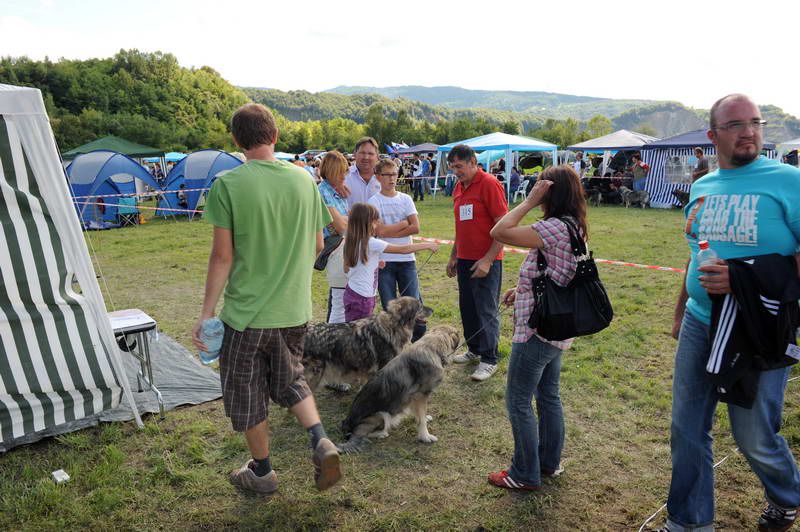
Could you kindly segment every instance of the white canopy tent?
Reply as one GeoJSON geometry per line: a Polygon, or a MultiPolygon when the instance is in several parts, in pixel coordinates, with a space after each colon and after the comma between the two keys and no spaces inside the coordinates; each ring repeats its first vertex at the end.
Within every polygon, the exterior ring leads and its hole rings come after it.
{"type": "Polygon", "coordinates": [[[117,406],[124,392],[140,427],[141,423],[122,364],[103,299],[74,207],[40,92],[40,90],[0,84],[0,224],[3,234],[0,244],[0,439],[0,448],[15,440],[86,418],[117,406]]]}
{"type": "MultiPolygon", "coordinates": [[[[558,146],[536,138],[508,134],[500,132],[485,135],[440,146],[437,148],[438,154],[437,167],[441,173],[444,168],[443,162],[444,154],[451,151],[456,145],[465,144],[477,152],[501,150],[505,152],[505,182],[510,183],[510,170],[515,165],[513,157],[514,153],[525,152],[546,152],[552,154],[553,164],[557,165],[558,155],[558,146]]],[[[510,187],[506,187],[509,203],[512,192],[510,187]]]]}
{"type": "Polygon", "coordinates": [[[605,174],[606,168],[614,152],[629,150],[636,150],[649,143],[660,140],[659,138],[632,131],[622,129],[612,133],[576,144],[568,147],[567,149],[573,151],[580,151],[590,153],[603,153],[603,160],[601,168],[601,175],[605,174]]]}

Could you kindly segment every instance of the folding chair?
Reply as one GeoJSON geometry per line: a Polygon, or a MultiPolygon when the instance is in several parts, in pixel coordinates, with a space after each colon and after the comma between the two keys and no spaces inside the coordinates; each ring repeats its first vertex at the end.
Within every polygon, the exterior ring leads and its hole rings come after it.
{"type": "Polygon", "coordinates": [[[433,181],[432,185],[430,189],[431,194],[435,199],[436,194],[441,188],[439,185],[439,178],[437,177],[433,177],[433,181]]]}
{"type": "Polygon", "coordinates": [[[133,225],[138,225],[139,221],[139,210],[136,205],[136,201],[135,197],[120,197],[117,206],[117,221],[121,227],[133,225]]]}
{"type": "Polygon", "coordinates": [[[520,183],[516,190],[514,192],[513,198],[512,202],[516,202],[519,195],[524,199],[526,195],[526,190],[529,183],[529,179],[523,179],[520,183]]]}

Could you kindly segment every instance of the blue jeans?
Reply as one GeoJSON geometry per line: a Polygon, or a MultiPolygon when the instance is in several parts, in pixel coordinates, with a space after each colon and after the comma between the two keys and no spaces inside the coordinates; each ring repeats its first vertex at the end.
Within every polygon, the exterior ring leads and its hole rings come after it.
{"type": "Polygon", "coordinates": [[[457,259],[457,276],[459,291],[459,307],[466,343],[471,352],[481,356],[481,362],[494,365],[498,362],[498,347],[500,323],[498,310],[501,284],[502,284],[502,260],[494,260],[487,276],[482,278],[471,278],[473,272],[469,270],[477,260],[457,259]]]}
{"type": "Polygon", "coordinates": [[[532,485],[541,485],[541,468],[553,471],[558,470],[564,441],[564,424],[563,411],[559,393],[559,386],[562,351],[534,336],[527,343],[513,343],[508,369],[506,399],[506,405],[514,439],[514,455],[508,473],[516,481],[532,485]],[[538,422],[532,408],[532,399],[536,397],[536,409],[539,415],[538,422]]]}
{"type": "MultiPolygon", "coordinates": [[[[712,530],[714,515],[714,489],[711,427],[718,400],[714,387],[705,370],[710,350],[709,328],[687,311],[682,323],[674,368],[671,436],[672,476],[667,506],[669,530],[712,530]]],[[[733,435],[737,445],[764,487],[767,500],[780,507],[788,509],[800,506],[800,474],[786,442],[779,434],[785,387],[788,379],[789,368],[761,372],[758,391],[752,410],[728,404],[728,411],[733,435]]]]}
{"type": "MultiPolygon", "coordinates": [[[[416,261],[408,261],[396,262],[386,261],[384,268],[379,270],[378,285],[378,291],[382,307],[385,311],[389,302],[398,297],[398,289],[400,296],[414,297],[422,301],[419,290],[419,284],[416,266],[416,261]]],[[[426,333],[426,321],[418,320],[414,327],[412,341],[416,341],[426,333]]]]}

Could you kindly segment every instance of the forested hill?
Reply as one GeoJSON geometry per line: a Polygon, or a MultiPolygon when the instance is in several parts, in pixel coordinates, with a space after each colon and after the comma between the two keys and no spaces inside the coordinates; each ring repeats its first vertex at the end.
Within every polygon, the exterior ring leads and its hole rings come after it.
{"type": "MultiPolygon", "coordinates": [[[[377,94],[344,94],[264,89],[243,89],[233,86],[210,67],[183,68],[172,54],[123,50],[110,58],[82,60],[36,61],[25,58],[0,58],[0,83],[31,86],[41,89],[59,148],[64,151],[110,134],[170,151],[191,151],[202,148],[233,149],[228,124],[233,111],[248,100],[263,103],[275,111],[281,133],[277,149],[296,153],[311,148],[350,150],[360,135],[371,135],[383,143],[393,141],[446,143],[491,132],[523,133],[565,146],[623,128],[662,137],[704,127],[708,112],[691,109],[674,102],[650,102],[643,100],[611,100],[577,96],[501,91],[494,95],[481,90],[481,99],[469,99],[466,89],[448,88],[439,95],[438,103],[465,104],[464,109],[377,94]],[[558,115],[569,106],[588,106],[593,112],[558,115]],[[529,95],[539,95],[535,106],[522,100],[529,95]],[[503,109],[492,109],[489,105],[507,106],[503,109]],[[479,103],[485,107],[467,106],[479,103]]],[[[800,137],[800,120],[773,106],[765,106],[761,109],[769,123],[764,137],[774,142],[800,137]]],[[[417,95],[411,89],[404,94],[417,95]]]]}
{"type": "Polygon", "coordinates": [[[112,134],[144,144],[168,150],[182,151],[210,147],[232,147],[227,125],[234,110],[249,100],[242,90],[230,84],[211,68],[188,69],[180,66],[175,56],[161,53],[143,53],[136,50],[123,50],[111,58],[83,60],[35,61],[24,58],[0,58],[0,83],[31,86],[41,89],[59,148],[64,151],[106,135],[112,134]]]}
{"type": "Polygon", "coordinates": [[[472,90],[449,86],[428,87],[418,86],[372,87],[350,86],[340,86],[324,92],[345,95],[377,94],[390,98],[399,98],[452,108],[486,108],[526,113],[547,118],[565,119],[570,118],[585,121],[598,114],[611,118],[631,109],[664,102],[649,100],[626,100],[533,91],[506,91],[472,90]]]}
{"type": "Polygon", "coordinates": [[[253,100],[276,110],[289,120],[299,121],[318,120],[327,120],[335,118],[345,118],[361,123],[366,121],[369,108],[377,103],[392,118],[402,111],[411,119],[433,123],[443,120],[467,119],[472,120],[482,119],[498,123],[509,121],[519,122],[525,130],[534,129],[543,123],[543,118],[537,116],[505,110],[473,108],[455,109],[424,103],[403,98],[391,98],[377,94],[362,94],[346,95],[327,92],[313,93],[304,90],[284,91],[274,89],[244,88],[245,93],[253,100]]]}
{"type": "MultiPolygon", "coordinates": [[[[589,121],[598,115],[608,118],[613,130],[624,129],[641,132],[662,138],[705,127],[708,115],[707,111],[693,109],[676,102],[660,102],[644,100],[615,100],[537,92],[498,91],[496,98],[491,91],[472,91],[455,87],[439,87],[429,88],[412,86],[378,89],[368,94],[359,91],[374,89],[369,87],[339,87],[330,91],[317,93],[250,88],[243,89],[251,98],[276,110],[291,120],[325,120],[340,116],[363,124],[372,105],[380,106],[389,117],[396,117],[400,112],[413,119],[434,123],[440,120],[482,120],[497,124],[518,123],[521,131],[530,134],[556,121],[563,122],[575,121],[581,130],[585,129],[589,121]],[[425,97],[427,101],[413,101],[410,96],[425,97]],[[458,103],[464,104],[466,108],[452,108],[458,103]],[[485,107],[466,107],[468,104],[479,104],[485,107]],[[522,112],[508,108],[529,109],[522,112]]],[[[776,143],[800,136],[800,120],[775,106],[767,105],[761,107],[764,118],[769,122],[764,137],[776,143]]]]}

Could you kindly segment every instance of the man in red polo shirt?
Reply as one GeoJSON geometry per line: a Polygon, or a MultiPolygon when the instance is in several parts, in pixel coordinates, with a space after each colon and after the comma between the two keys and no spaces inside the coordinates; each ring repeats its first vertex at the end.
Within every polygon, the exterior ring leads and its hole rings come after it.
{"type": "Polygon", "coordinates": [[[499,325],[498,307],[502,278],[502,244],[491,238],[490,231],[496,222],[508,212],[508,206],[502,184],[492,175],[479,169],[474,151],[467,145],[457,145],[449,152],[447,160],[458,181],[453,192],[456,235],[452,253],[447,266],[447,275],[458,279],[460,313],[468,350],[452,359],[457,363],[480,362],[471,376],[473,380],[484,381],[493,375],[497,368],[498,357],[499,325]]]}

